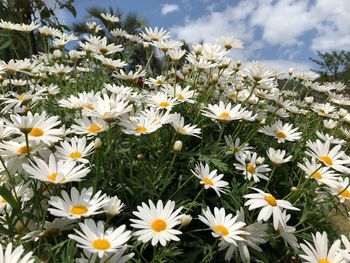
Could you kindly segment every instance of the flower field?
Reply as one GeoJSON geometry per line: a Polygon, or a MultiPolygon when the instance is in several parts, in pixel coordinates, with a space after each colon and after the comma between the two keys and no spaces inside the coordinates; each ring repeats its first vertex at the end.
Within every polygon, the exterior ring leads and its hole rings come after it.
{"type": "Polygon", "coordinates": [[[350,175],[350,98],[343,83],[317,83],[318,74],[291,69],[287,72],[278,72],[257,61],[241,62],[232,57],[231,50],[244,48],[241,40],[225,35],[214,43],[197,43],[188,47],[182,42],[171,38],[171,33],[161,28],[146,28],[133,35],[118,27],[119,18],[109,14],[100,14],[109,27],[90,23],[93,34],[72,35],[47,26],[16,24],[1,20],[0,29],[7,34],[40,35],[45,52],[25,58],[0,61],[0,234],[0,263],[27,262],[102,262],[300,262],[323,263],[350,262],[350,245],[347,231],[339,228],[331,221],[335,217],[349,221],[350,175]],[[145,60],[136,60],[144,54],[145,60]]]}

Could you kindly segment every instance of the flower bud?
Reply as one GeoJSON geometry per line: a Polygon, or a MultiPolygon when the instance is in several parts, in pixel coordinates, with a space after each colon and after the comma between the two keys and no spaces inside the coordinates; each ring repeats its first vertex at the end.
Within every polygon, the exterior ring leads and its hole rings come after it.
{"type": "Polygon", "coordinates": [[[344,109],[340,109],[338,114],[340,118],[341,118],[345,117],[348,113],[348,111],[344,109]]]}
{"type": "Polygon", "coordinates": [[[184,214],[181,219],[181,227],[185,227],[189,225],[192,220],[192,216],[190,215],[188,215],[184,214]]]}
{"type": "Polygon", "coordinates": [[[293,186],[290,188],[291,193],[292,192],[297,192],[298,191],[297,187],[293,186]]]}
{"type": "Polygon", "coordinates": [[[72,62],[76,63],[79,57],[78,52],[76,50],[73,50],[69,51],[69,56],[72,62]]]}
{"type": "Polygon", "coordinates": [[[137,159],[139,160],[143,160],[145,158],[143,154],[141,153],[137,155],[137,159]]]}
{"type": "Polygon", "coordinates": [[[182,149],[183,144],[181,140],[179,140],[175,142],[173,148],[174,151],[176,152],[180,152],[182,149]]]}
{"type": "Polygon", "coordinates": [[[100,138],[96,138],[94,144],[94,149],[96,150],[101,148],[102,146],[102,140],[100,138]]]}
{"type": "Polygon", "coordinates": [[[55,59],[60,59],[62,56],[62,52],[59,50],[57,49],[53,51],[53,55],[55,59]]]}
{"type": "Polygon", "coordinates": [[[146,49],[148,49],[150,45],[149,44],[148,42],[143,42],[143,47],[146,49]]]}

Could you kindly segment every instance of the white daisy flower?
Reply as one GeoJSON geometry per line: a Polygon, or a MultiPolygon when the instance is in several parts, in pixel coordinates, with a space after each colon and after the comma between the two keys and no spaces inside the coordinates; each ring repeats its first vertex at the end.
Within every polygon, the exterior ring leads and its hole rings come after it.
{"type": "Polygon", "coordinates": [[[177,241],[181,240],[176,236],[182,233],[174,228],[175,226],[180,224],[181,222],[182,215],[178,215],[182,209],[181,207],[174,211],[175,206],[175,202],[169,200],[163,207],[163,203],[160,199],[157,203],[156,207],[153,202],[149,199],[149,207],[146,203],[142,203],[142,206],[137,207],[138,211],[134,211],[133,214],[140,219],[129,219],[133,224],[130,225],[138,230],[134,234],[140,237],[137,239],[145,243],[151,240],[152,247],[159,243],[163,246],[165,246],[167,242],[172,241],[170,240],[177,241]]]}
{"type": "Polygon", "coordinates": [[[48,164],[40,158],[34,157],[33,156],[34,162],[30,161],[30,164],[23,164],[23,169],[33,178],[45,182],[56,184],[64,184],[70,182],[79,181],[83,178],[90,172],[90,168],[85,168],[84,165],[76,165],[75,161],[67,160],[61,160],[57,161],[52,153],[49,158],[48,164]]]}
{"type": "Polygon", "coordinates": [[[87,135],[88,137],[93,136],[95,136],[100,133],[108,129],[108,124],[102,119],[94,117],[90,118],[84,116],[80,119],[76,119],[75,122],[76,123],[71,126],[72,131],[76,134],[87,135]]]}
{"type": "Polygon", "coordinates": [[[168,32],[163,28],[158,29],[158,27],[152,28],[149,27],[144,29],[145,31],[146,32],[141,32],[140,35],[143,39],[150,42],[154,41],[158,41],[170,38],[170,33],[168,32]]]}
{"type": "Polygon", "coordinates": [[[330,141],[331,144],[335,144],[342,145],[346,144],[346,142],[347,141],[336,138],[335,137],[328,134],[317,131],[316,134],[319,139],[325,142],[328,141],[330,141]]]}
{"type": "Polygon", "coordinates": [[[350,200],[350,188],[349,179],[347,176],[344,180],[340,179],[339,184],[335,186],[337,187],[331,188],[333,195],[337,196],[337,199],[338,197],[341,203],[342,201],[342,203],[346,200],[350,200]]]}
{"type": "Polygon", "coordinates": [[[226,193],[225,192],[228,188],[229,183],[223,180],[220,179],[222,179],[224,175],[222,174],[217,175],[217,170],[214,170],[210,171],[210,168],[208,164],[205,164],[205,166],[202,162],[198,162],[200,163],[197,163],[194,170],[192,170],[192,174],[196,176],[200,180],[200,184],[203,184],[205,189],[207,189],[211,188],[215,191],[218,196],[220,196],[220,192],[226,193]]]}
{"type": "Polygon", "coordinates": [[[263,163],[265,159],[261,157],[257,157],[257,153],[253,153],[246,151],[248,152],[243,152],[239,153],[236,159],[239,163],[235,163],[234,165],[237,170],[243,171],[244,178],[250,181],[252,178],[256,183],[261,181],[259,179],[268,180],[268,177],[263,174],[271,171],[271,170],[268,165],[264,164],[263,163]]]}
{"type": "MultiPolygon", "coordinates": [[[[225,261],[230,261],[238,249],[240,257],[243,262],[250,262],[250,255],[249,248],[250,248],[259,252],[262,252],[262,249],[258,246],[267,242],[266,238],[267,234],[266,232],[268,228],[267,224],[260,222],[256,222],[254,223],[243,227],[240,229],[250,233],[247,235],[240,235],[245,241],[237,241],[237,245],[233,244],[234,243],[229,243],[223,240],[219,244],[219,251],[227,249],[225,256],[225,261]]],[[[245,219],[243,207],[242,206],[238,212],[237,210],[238,219],[237,217],[237,222],[245,222],[245,219]]]]}
{"type": "Polygon", "coordinates": [[[299,140],[303,137],[301,137],[302,132],[297,132],[298,128],[293,129],[293,125],[287,123],[283,125],[281,121],[277,120],[272,126],[264,126],[258,131],[267,135],[272,136],[277,139],[278,143],[283,143],[286,141],[294,141],[299,140]]]}
{"type": "Polygon", "coordinates": [[[291,217],[290,213],[289,215],[285,210],[282,213],[282,217],[284,222],[286,223],[285,226],[279,225],[278,229],[278,233],[283,239],[286,246],[289,245],[294,249],[298,249],[299,248],[299,244],[297,240],[297,239],[293,233],[296,231],[296,228],[291,226],[288,226],[287,223],[291,217]]]}
{"type": "Polygon", "coordinates": [[[327,120],[323,120],[324,127],[327,129],[332,130],[338,125],[338,122],[331,119],[327,120]]]}
{"type": "Polygon", "coordinates": [[[226,145],[225,144],[224,150],[226,150],[225,154],[228,155],[234,154],[236,158],[240,153],[244,152],[249,151],[253,149],[254,148],[248,145],[250,144],[246,143],[243,143],[241,144],[240,138],[236,138],[233,142],[233,139],[231,135],[226,136],[226,134],[224,137],[226,145]]]}
{"type": "Polygon", "coordinates": [[[338,252],[341,244],[340,240],[336,240],[332,245],[328,251],[328,238],[326,232],[321,233],[317,231],[316,235],[312,234],[313,241],[314,245],[305,240],[303,241],[307,244],[300,244],[301,248],[305,254],[299,255],[305,262],[312,263],[340,263],[344,262],[343,257],[338,252]]]}
{"type": "Polygon", "coordinates": [[[177,133],[185,135],[194,136],[199,138],[201,137],[197,134],[201,134],[201,129],[196,127],[198,126],[196,125],[191,125],[189,124],[185,125],[184,122],[184,118],[179,113],[175,113],[171,115],[171,125],[173,126],[177,133]]]}
{"type": "Polygon", "coordinates": [[[349,240],[345,235],[341,235],[342,244],[344,245],[345,249],[340,249],[340,251],[339,251],[343,257],[346,261],[346,262],[350,262],[350,244],[349,240]]]}
{"type": "MultiPolygon", "coordinates": [[[[12,140],[10,141],[6,141],[0,142],[0,152],[1,156],[5,159],[8,170],[12,173],[19,172],[23,172],[22,165],[24,163],[28,163],[28,155],[30,154],[31,156],[36,153],[45,148],[45,145],[32,141],[28,145],[23,141],[19,141],[12,140]]],[[[23,137],[19,139],[24,139],[23,137]]]]}
{"type": "Polygon", "coordinates": [[[195,101],[194,99],[199,95],[189,88],[192,88],[189,86],[185,86],[187,87],[183,88],[178,84],[177,84],[174,86],[168,85],[170,84],[166,84],[164,85],[163,86],[162,91],[169,95],[171,97],[176,99],[177,101],[182,102],[187,102],[192,104],[196,102],[195,101]]]}
{"type": "Polygon", "coordinates": [[[297,210],[301,210],[291,205],[291,203],[285,200],[277,200],[272,194],[266,193],[261,190],[256,188],[251,188],[259,193],[248,194],[242,197],[249,199],[249,200],[245,202],[244,206],[249,206],[249,210],[257,209],[258,208],[262,208],[259,213],[257,220],[266,222],[272,215],[273,219],[273,225],[275,230],[279,229],[278,228],[279,224],[283,227],[287,226],[286,225],[285,219],[282,215],[282,209],[297,210]]]}
{"type": "Polygon", "coordinates": [[[234,217],[230,213],[226,215],[226,212],[224,208],[220,208],[214,207],[214,215],[207,206],[207,210],[202,210],[203,216],[199,214],[199,219],[205,224],[213,231],[212,234],[215,238],[219,238],[229,243],[233,243],[233,244],[237,245],[237,241],[246,241],[242,236],[249,235],[249,233],[241,229],[247,224],[243,222],[237,222],[238,215],[234,217]]]}
{"type": "MultiPolygon", "coordinates": [[[[29,200],[33,197],[34,193],[30,187],[30,183],[29,181],[25,183],[22,182],[17,185],[13,188],[11,186],[7,186],[11,193],[14,198],[20,201],[23,208],[26,206],[25,202],[29,200]]],[[[0,195],[0,212],[1,214],[4,210],[8,212],[12,211],[12,207],[4,197],[0,195]]]]}
{"type": "Polygon", "coordinates": [[[109,97],[107,94],[103,94],[102,97],[98,95],[92,103],[92,110],[83,108],[83,115],[92,117],[96,117],[102,119],[106,122],[109,123],[114,121],[120,116],[131,111],[132,109],[132,105],[129,105],[129,101],[125,100],[122,96],[113,94],[109,97]]]}
{"type": "Polygon", "coordinates": [[[151,119],[154,123],[163,125],[171,122],[171,115],[169,110],[165,111],[161,110],[151,107],[152,108],[146,109],[140,112],[140,115],[143,116],[148,119],[151,119]]]}
{"type": "Polygon", "coordinates": [[[307,145],[310,149],[306,153],[306,154],[319,160],[325,165],[337,171],[345,173],[350,173],[350,168],[346,166],[350,166],[350,159],[341,149],[342,145],[337,145],[330,149],[330,140],[323,143],[319,140],[316,140],[316,142],[308,141],[307,145]]]}
{"type": "Polygon", "coordinates": [[[99,191],[93,196],[93,189],[91,186],[89,189],[83,188],[80,195],[78,190],[73,186],[71,189],[71,195],[70,197],[66,191],[61,191],[62,198],[57,196],[50,197],[49,203],[53,208],[48,209],[51,214],[58,217],[66,217],[70,219],[75,219],[83,217],[87,217],[93,215],[98,214],[103,212],[102,208],[108,201],[105,194],[101,195],[101,191],[99,191]]]}
{"type": "Polygon", "coordinates": [[[331,118],[336,118],[336,112],[337,108],[333,106],[329,103],[324,103],[326,104],[320,103],[314,103],[311,107],[314,112],[318,113],[319,116],[331,118]]]}
{"type": "Polygon", "coordinates": [[[92,219],[85,219],[83,223],[79,223],[82,232],[74,229],[77,235],[72,234],[68,235],[69,238],[78,242],[77,246],[87,250],[92,253],[97,254],[100,259],[108,253],[113,253],[117,252],[122,249],[124,244],[131,238],[131,231],[126,231],[126,226],[122,225],[115,229],[111,228],[105,229],[103,221],[98,221],[97,225],[92,219]]]}
{"type": "Polygon", "coordinates": [[[22,245],[19,246],[12,251],[13,246],[10,242],[6,247],[4,250],[1,244],[0,245],[0,262],[3,263],[34,263],[35,259],[32,256],[33,253],[31,252],[24,254],[25,251],[22,245]]]}
{"type": "Polygon", "coordinates": [[[89,143],[91,144],[85,145],[87,144],[86,137],[79,138],[75,137],[71,138],[69,142],[68,141],[64,141],[60,142],[61,147],[56,146],[56,151],[55,155],[59,158],[65,160],[70,160],[78,162],[87,164],[89,161],[86,157],[93,153],[94,146],[94,142],[89,143]]]}
{"type": "Polygon", "coordinates": [[[131,117],[128,119],[121,119],[120,123],[118,124],[122,127],[122,131],[126,134],[130,134],[138,136],[145,134],[149,134],[159,129],[162,125],[159,123],[154,122],[153,120],[143,116],[138,116],[140,117],[131,117]]]}
{"type": "Polygon", "coordinates": [[[170,98],[167,93],[163,92],[158,92],[158,93],[150,95],[149,100],[148,98],[149,104],[149,105],[158,109],[159,110],[163,109],[170,110],[172,109],[172,107],[180,103],[174,98],[170,98]]]}
{"type": "Polygon", "coordinates": [[[110,217],[112,217],[119,214],[124,208],[125,206],[117,196],[112,196],[114,197],[107,197],[108,201],[103,206],[104,212],[110,217]]]}
{"type": "Polygon", "coordinates": [[[289,156],[285,158],[286,152],[287,151],[278,149],[276,150],[270,147],[267,151],[267,153],[268,157],[273,164],[276,165],[282,164],[288,162],[292,159],[292,156],[289,156]]]}
{"type": "Polygon", "coordinates": [[[134,253],[125,254],[126,250],[127,250],[127,246],[126,245],[122,248],[117,250],[116,252],[112,253],[107,253],[100,258],[98,262],[98,255],[92,253],[87,250],[84,250],[84,253],[82,253],[80,258],[75,258],[75,263],[89,263],[93,262],[108,263],[123,263],[130,262],[133,257],[136,254],[134,253]]]}
{"type": "Polygon", "coordinates": [[[332,188],[336,188],[340,187],[340,179],[339,174],[334,173],[331,169],[330,167],[324,166],[322,168],[322,164],[317,163],[316,159],[312,157],[311,161],[309,160],[305,160],[303,164],[299,163],[298,162],[298,167],[304,171],[306,175],[306,178],[310,178],[310,177],[315,180],[320,184],[325,184],[330,187],[332,188]]]}
{"type": "Polygon", "coordinates": [[[43,112],[40,114],[37,113],[33,115],[31,112],[28,112],[26,116],[12,115],[10,117],[13,122],[14,131],[17,133],[21,133],[28,134],[28,139],[31,141],[39,142],[41,141],[49,145],[58,141],[61,140],[64,134],[64,130],[61,128],[54,128],[61,123],[58,116],[47,116],[46,112],[43,112]]]}
{"type": "Polygon", "coordinates": [[[229,121],[242,119],[246,117],[251,113],[240,106],[242,105],[238,104],[232,108],[231,103],[228,103],[226,106],[223,101],[220,101],[218,106],[216,103],[215,105],[209,104],[205,109],[201,110],[202,114],[203,115],[212,119],[217,119],[217,120],[226,122],[229,121]]]}

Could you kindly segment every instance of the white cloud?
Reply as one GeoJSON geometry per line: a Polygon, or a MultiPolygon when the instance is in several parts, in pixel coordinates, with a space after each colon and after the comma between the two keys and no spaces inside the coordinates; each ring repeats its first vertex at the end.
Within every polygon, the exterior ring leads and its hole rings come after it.
{"type": "Polygon", "coordinates": [[[274,69],[278,71],[287,72],[291,68],[293,68],[298,71],[308,71],[311,69],[311,65],[308,63],[299,62],[295,61],[279,59],[275,59],[277,60],[262,60],[260,61],[269,67],[269,68],[274,69]]]}
{"type": "Polygon", "coordinates": [[[265,63],[274,68],[282,70],[287,70],[291,67],[301,70],[310,70],[312,64],[295,61],[294,58],[304,52],[319,50],[323,51],[332,50],[350,50],[350,9],[349,0],[252,0],[246,1],[242,0],[234,5],[228,5],[219,12],[217,8],[207,9],[210,13],[197,18],[186,18],[183,25],[176,25],[169,30],[175,34],[176,38],[192,43],[203,41],[213,42],[223,35],[232,36],[242,39],[245,47],[231,53],[232,57],[245,61],[267,56],[263,53],[268,48],[271,57],[271,50],[276,50],[278,57],[283,59],[264,60],[265,63]]]}
{"type": "Polygon", "coordinates": [[[244,20],[249,13],[254,7],[254,5],[247,1],[243,1],[236,7],[229,6],[222,12],[213,11],[207,15],[194,19],[187,19],[184,26],[175,26],[169,30],[176,35],[178,39],[183,39],[191,43],[197,42],[202,40],[213,41],[223,35],[233,35],[244,40],[252,40],[254,33],[248,28],[248,24],[244,20]]]}
{"type": "Polygon", "coordinates": [[[179,6],[175,4],[171,4],[167,3],[163,5],[162,4],[161,13],[164,16],[170,13],[175,12],[179,10],[179,6]]]}

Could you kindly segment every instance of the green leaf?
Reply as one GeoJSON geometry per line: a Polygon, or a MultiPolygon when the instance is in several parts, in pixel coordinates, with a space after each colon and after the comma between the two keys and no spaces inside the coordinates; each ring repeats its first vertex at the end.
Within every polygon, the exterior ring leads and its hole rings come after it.
{"type": "Polygon", "coordinates": [[[18,203],[16,201],[11,192],[4,186],[0,186],[0,194],[13,209],[17,211],[20,211],[20,207],[18,203]]]}
{"type": "Polygon", "coordinates": [[[4,43],[0,46],[0,50],[2,50],[10,46],[11,41],[9,39],[8,41],[4,41],[6,42],[4,43]]]}
{"type": "Polygon", "coordinates": [[[76,17],[77,13],[75,7],[73,5],[69,4],[65,5],[65,6],[71,14],[75,17],[76,17]]]}

